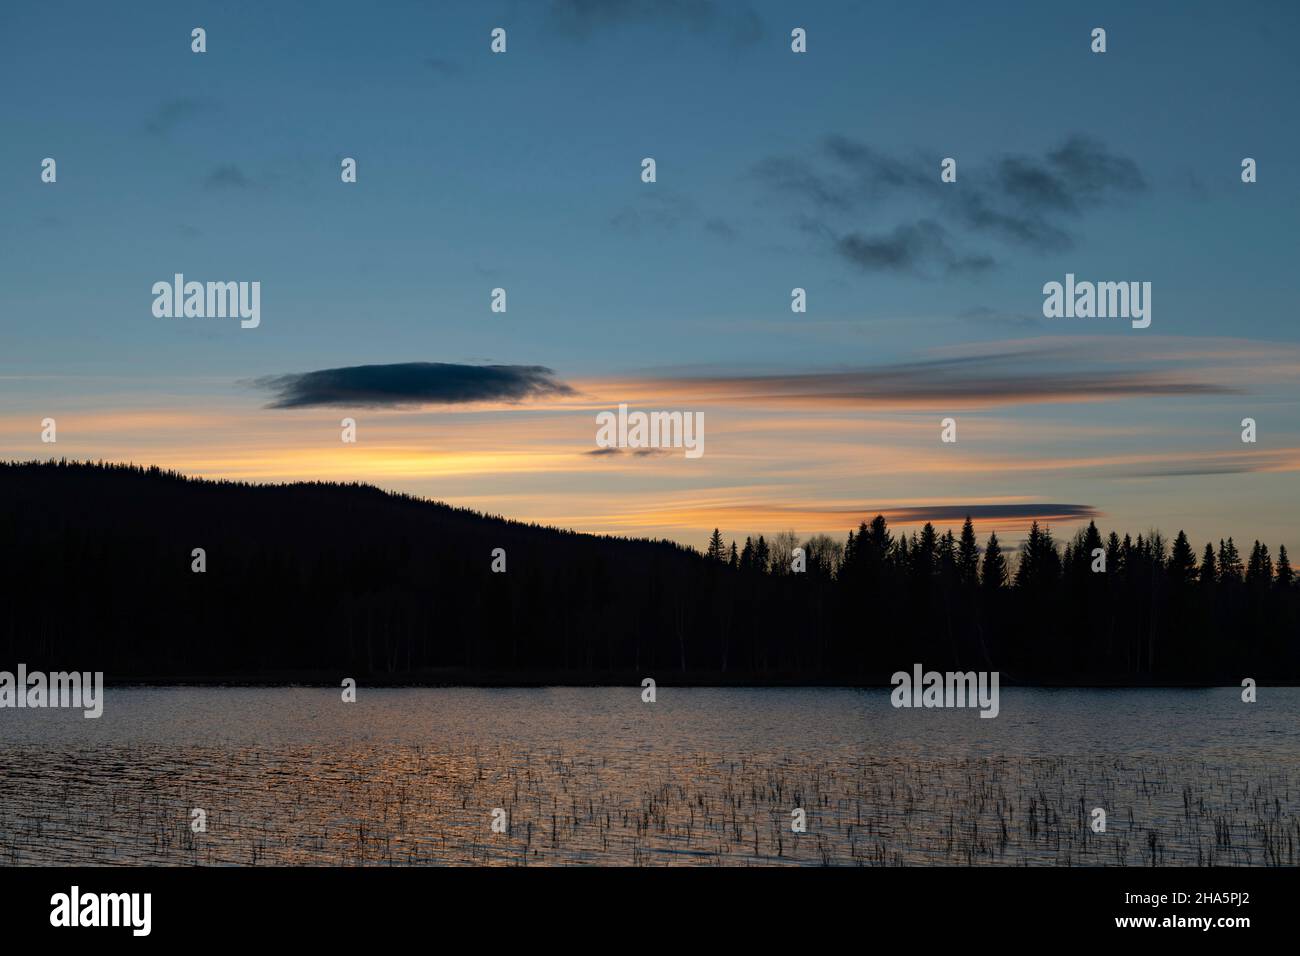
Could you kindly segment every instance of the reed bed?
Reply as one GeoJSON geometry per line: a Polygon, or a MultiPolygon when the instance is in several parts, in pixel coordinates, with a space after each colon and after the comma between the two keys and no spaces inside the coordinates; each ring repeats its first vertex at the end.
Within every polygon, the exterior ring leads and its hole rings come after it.
{"type": "Polygon", "coordinates": [[[1293,866],[1300,840],[1300,768],[1263,761],[1232,766],[1148,756],[982,757],[957,760],[863,754],[588,753],[557,749],[523,754],[504,746],[461,749],[404,745],[348,746],[326,752],[309,748],[190,748],[167,753],[132,747],[59,751],[21,747],[0,748],[0,864],[406,865],[812,865],[1293,866]],[[489,826],[494,807],[508,811],[509,831],[495,834],[489,826]],[[192,833],[190,810],[207,810],[207,832],[192,833]],[[807,833],[791,832],[792,809],[806,810],[807,833]],[[1106,832],[1091,830],[1093,807],[1107,811],[1106,832]]]}

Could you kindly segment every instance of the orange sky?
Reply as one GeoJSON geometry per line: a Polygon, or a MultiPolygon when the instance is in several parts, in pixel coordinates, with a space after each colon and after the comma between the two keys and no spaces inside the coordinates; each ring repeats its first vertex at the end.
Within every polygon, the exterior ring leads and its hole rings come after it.
{"type": "MultiPolygon", "coordinates": [[[[1057,394],[1041,388],[1017,399],[961,394],[945,406],[929,395],[906,400],[845,397],[841,377],[718,377],[700,380],[643,377],[570,381],[578,395],[525,405],[478,405],[436,409],[269,409],[247,390],[197,396],[188,387],[140,398],[115,384],[96,395],[92,381],[75,397],[9,402],[0,418],[0,449],[8,458],[87,458],[155,464],[198,476],[256,481],[360,480],[516,518],[596,532],[672,537],[699,546],[716,525],[728,539],[783,530],[840,535],[877,511],[908,527],[934,516],[944,526],[959,524],[953,509],[976,508],[978,530],[1015,538],[1036,517],[1067,533],[1093,513],[1104,530],[1186,529],[1196,538],[1296,537],[1295,479],[1300,453],[1294,406],[1276,397],[1127,395],[1121,375],[1119,391],[1104,396],[1057,394]],[[679,448],[645,455],[595,455],[595,413],[621,403],[645,410],[697,409],[705,415],[705,455],[690,461],[679,448]],[[1241,443],[1239,420],[1252,411],[1261,421],[1259,442],[1241,443]],[[40,443],[40,420],[56,417],[58,445],[40,443]],[[342,443],[340,421],[349,415],[359,423],[356,444],[342,443]],[[957,420],[957,443],[940,442],[940,418],[957,420]]],[[[1212,361],[1214,381],[1234,382],[1234,351],[1182,342],[1179,363],[1212,361]]],[[[1249,371],[1255,385],[1271,376],[1285,385],[1295,373],[1295,357],[1273,351],[1268,372],[1249,371]]],[[[1186,367],[1140,377],[1142,383],[1188,377],[1186,367]]],[[[890,376],[860,376],[869,386],[890,376]]]]}

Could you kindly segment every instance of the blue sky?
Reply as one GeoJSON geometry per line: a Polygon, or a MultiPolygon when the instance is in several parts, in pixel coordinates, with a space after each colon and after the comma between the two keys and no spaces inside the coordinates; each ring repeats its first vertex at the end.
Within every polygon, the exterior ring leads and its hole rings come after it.
{"type": "MultiPolygon", "coordinates": [[[[664,464],[559,467],[447,479],[437,469],[357,470],[378,483],[593,530],[618,530],[619,497],[693,488],[707,507],[771,481],[772,503],[949,501],[999,498],[1089,504],[1114,523],[1195,524],[1205,535],[1233,533],[1225,497],[1242,492],[1241,533],[1275,527],[1294,479],[1287,450],[1297,445],[1296,227],[1300,220],[1295,45],[1300,8],[1288,3],[999,4],[713,3],[702,0],[618,0],[608,3],[502,3],[5,5],[0,25],[0,123],[0,452],[13,458],[47,454],[25,422],[45,411],[222,409],[255,447],[301,446],[277,431],[308,420],[267,410],[251,379],[326,368],[414,361],[544,366],[608,404],[635,390],[620,383],[705,369],[713,376],[890,367],[953,353],[1017,354],[1025,375],[1112,369],[1130,355],[1156,370],[1196,342],[1195,367],[1174,361],[1183,379],[1220,384],[1222,395],[1119,396],[1108,402],[966,403],[953,412],[997,419],[998,455],[1055,458],[1081,450],[1070,429],[1112,427],[1093,449],[1106,459],[1153,447],[1175,456],[1238,449],[1239,418],[1255,413],[1276,457],[1244,474],[1204,474],[1134,487],[1134,476],[1001,482],[994,473],[891,484],[855,481],[851,461],[831,486],[795,480],[824,462],[774,435],[730,471],[663,474],[664,464]],[[1032,211],[1062,239],[1054,246],[975,225],[962,203],[983,190],[1000,211],[1030,209],[998,185],[1009,169],[1042,172],[1069,142],[1091,143],[1088,155],[1137,173],[1140,187],[1083,189],[1032,211]],[[1070,272],[1088,279],[1152,282],[1153,326],[1043,319],[1041,286],[1070,272]],[[196,280],[261,281],[262,325],[155,319],[149,288],[179,271],[196,280]],[[862,264],[843,253],[846,236],[884,244],[929,223],[916,262],[862,264]],[[957,184],[892,188],[880,170],[936,179],[942,157],[958,159],[957,184]],[[835,142],[870,151],[876,176],[836,157],[835,142]],[[575,486],[607,503],[588,513],[562,497],[575,486]],[[1045,366],[1035,341],[1075,343],[1045,366]],[[358,159],[359,183],[339,182],[341,157],[358,159]],[[793,286],[809,290],[806,316],[788,309],[793,286]],[[509,313],[489,312],[489,291],[507,288],[509,313]],[[1259,182],[1239,182],[1243,156],[1259,161],[1259,182]],[[489,31],[508,30],[508,53],[490,54],[489,31]],[[791,54],[789,31],[807,29],[809,53],[791,54]],[[44,156],[58,159],[58,183],[39,182],[44,156]],[[208,53],[190,52],[192,27],[207,29],[208,53]],[[1090,53],[1089,32],[1105,27],[1109,51],[1090,53]],[[643,156],[656,158],[658,182],[639,181],[643,156]],[[977,270],[948,269],[946,256],[982,262],[977,270]],[[830,191],[826,203],[810,198],[808,175],[830,191]],[[1254,354],[1277,359],[1256,375],[1254,354]]],[[[249,475],[228,457],[187,454],[212,423],[170,444],[105,427],[65,429],[61,454],[162,459],[212,474],[249,475]]],[[[525,411],[454,411],[479,444],[516,431],[525,411]]],[[[431,410],[384,414],[386,426],[439,436],[446,420],[431,410]]],[[[695,541],[710,518],[630,524],[695,541]]],[[[929,405],[887,415],[935,433],[929,405]]],[[[743,417],[714,408],[721,448],[743,417]]],[[[590,446],[587,406],[572,430],[577,449],[590,446]]],[[[859,437],[876,443],[874,408],[859,437]]],[[[306,476],[256,469],[259,478],[306,476]]]]}

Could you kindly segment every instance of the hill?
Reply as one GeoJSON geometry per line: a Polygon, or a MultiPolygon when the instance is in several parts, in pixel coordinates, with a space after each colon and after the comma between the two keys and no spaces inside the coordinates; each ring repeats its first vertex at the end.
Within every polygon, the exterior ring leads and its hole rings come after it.
{"type": "Polygon", "coordinates": [[[111,681],[317,681],[336,684],[344,677],[391,683],[636,683],[644,676],[677,683],[887,683],[890,674],[921,662],[929,669],[999,669],[1008,682],[1140,684],[1295,680],[1299,672],[1296,584],[1275,574],[1195,581],[1159,543],[1113,539],[1114,564],[1102,575],[1081,572],[1082,539],[1060,551],[1043,531],[1011,581],[980,580],[971,564],[973,544],[927,528],[921,536],[893,538],[880,519],[850,535],[842,559],[829,562],[812,553],[806,574],[752,555],[732,565],[670,542],[597,536],[526,524],[357,484],[306,483],[267,485],[193,479],[155,468],[70,462],[0,463],[0,668],[104,670],[111,681]],[[196,547],[205,551],[206,571],[192,571],[196,547]],[[505,550],[505,573],[491,570],[497,548],[505,550]]]}

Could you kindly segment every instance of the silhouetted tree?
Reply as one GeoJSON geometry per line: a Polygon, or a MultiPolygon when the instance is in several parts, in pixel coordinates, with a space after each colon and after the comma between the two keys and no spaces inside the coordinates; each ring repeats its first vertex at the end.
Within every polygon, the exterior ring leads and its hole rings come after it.
{"type": "Polygon", "coordinates": [[[1167,566],[1170,582],[1177,587],[1186,585],[1195,582],[1197,575],[1197,567],[1196,558],[1185,533],[1180,529],[1175,539],[1167,566]]]}
{"type": "Polygon", "coordinates": [[[1230,585],[1242,583],[1242,567],[1239,555],[1232,538],[1228,537],[1226,543],[1221,539],[1218,553],[1219,583],[1230,585]]]}
{"type": "Polygon", "coordinates": [[[956,558],[958,578],[962,586],[970,588],[978,584],[980,555],[973,527],[971,517],[967,514],[962,527],[956,558]]]}
{"type": "Polygon", "coordinates": [[[1267,546],[1256,539],[1252,549],[1247,568],[1245,582],[1247,586],[1257,589],[1265,589],[1273,583],[1273,570],[1272,563],[1267,546]]]}
{"type": "Polygon", "coordinates": [[[989,591],[996,591],[1005,587],[1009,582],[1007,565],[1001,551],[996,532],[992,532],[985,548],[982,567],[981,580],[982,587],[989,591]]]}
{"type": "Polygon", "coordinates": [[[1278,556],[1276,567],[1276,583],[1280,590],[1287,591],[1292,587],[1295,579],[1285,545],[1279,545],[1278,556]]]}
{"type": "Polygon", "coordinates": [[[1198,575],[1198,579],[1202,585],[1207,587],[1216,583],[1218,576],[1214,550],[1211,543],[1206,543],[1198,575]]]}
{"type": "Polygon", "coordinates": [[[724,564],[727,560],[727,551],[725,546],[719,529],[715,528],[711,536],[706,552],[706,557],[712,561],[724,564]]]}

